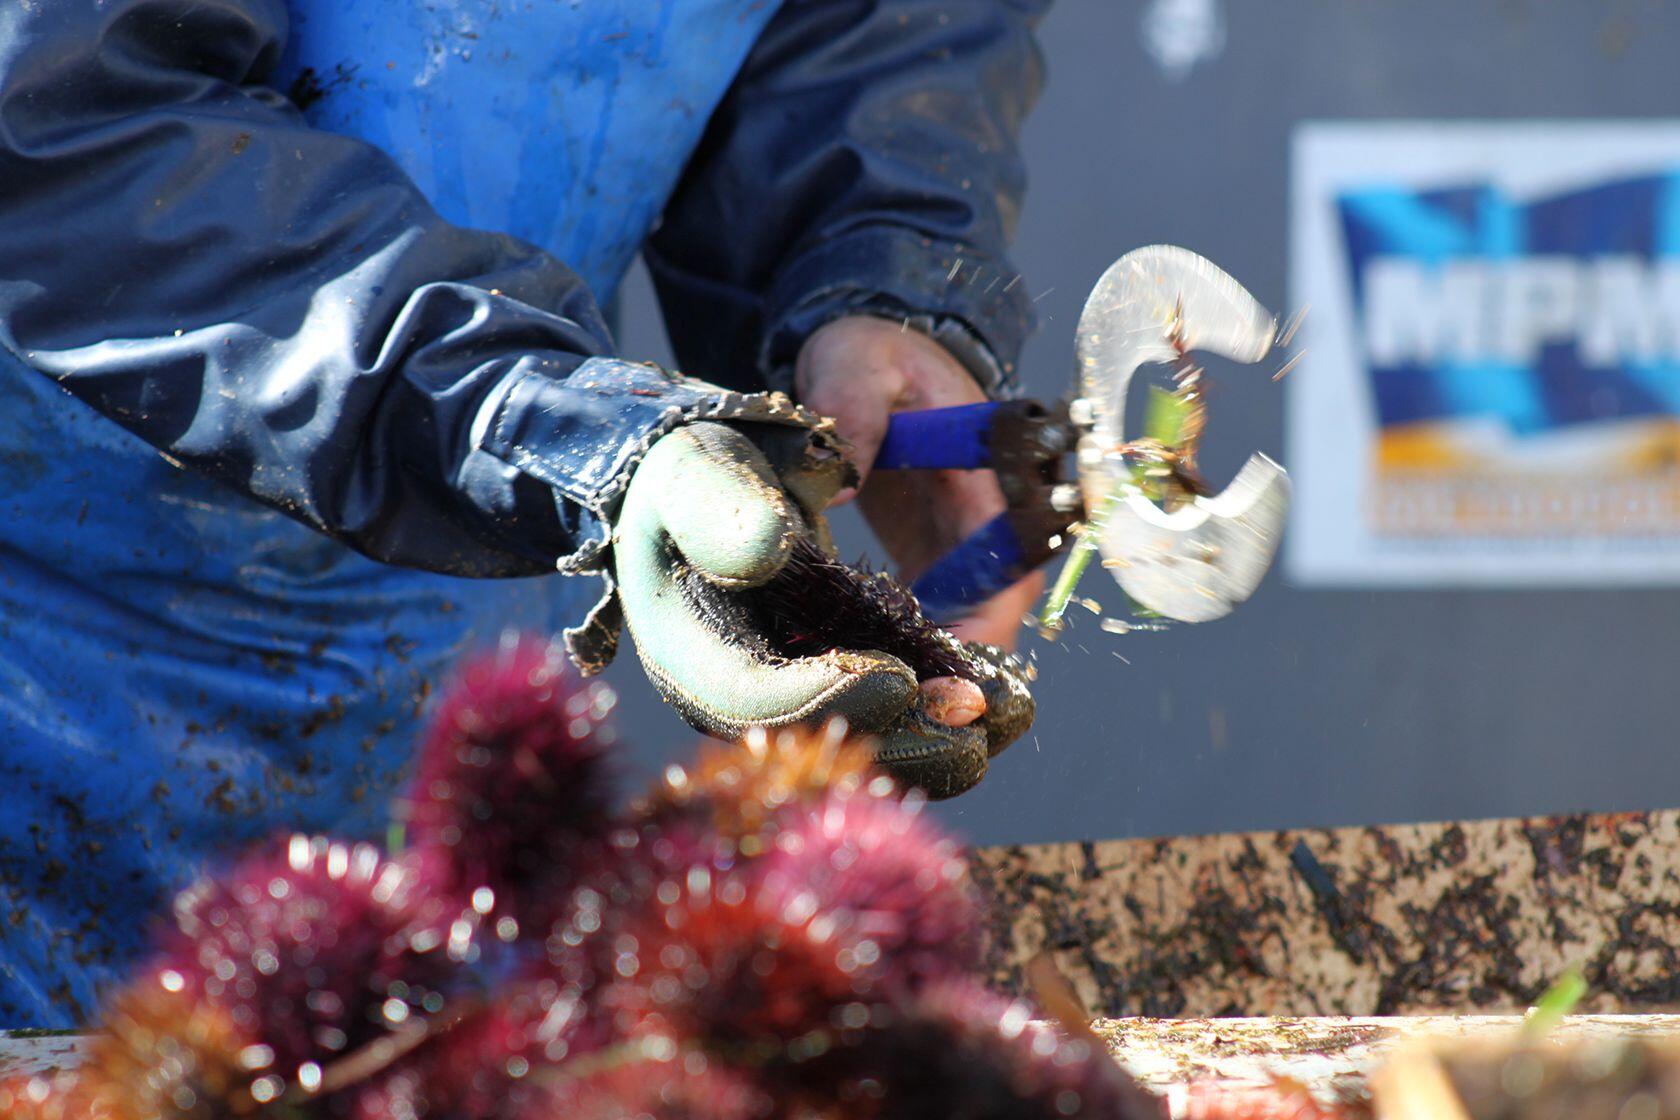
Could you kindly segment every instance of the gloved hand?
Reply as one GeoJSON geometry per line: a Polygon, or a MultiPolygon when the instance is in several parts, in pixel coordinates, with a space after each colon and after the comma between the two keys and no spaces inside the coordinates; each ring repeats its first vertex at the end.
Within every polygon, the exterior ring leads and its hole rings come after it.
{"type": "Polygon", "coordinates": [[[827,440],[805,429],[775,425],[698,422],[677,429],[657,441],[634,473],[614,528],[614,569],[626,621],[650,680],[693,727],[729,739],[754,726],[773,727],[842,715],[854,730],[877,737],[877,762],[899,780],[942,798],[964,791],[984,776],[988,758],[1029,727],[1034,709],[1020,670],[996,651],[964,645],[922,618],[909,594],[883,577],[864,576],[837,563],[822,510],[856,475],[827,440]]]}

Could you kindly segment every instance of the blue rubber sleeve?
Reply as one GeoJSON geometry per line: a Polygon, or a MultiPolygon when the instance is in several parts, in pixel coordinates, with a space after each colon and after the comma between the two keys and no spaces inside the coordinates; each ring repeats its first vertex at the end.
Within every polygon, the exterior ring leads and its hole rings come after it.
{"type": "Polygon", "coordinates": [[[937,621],[948,621],[965,613],[972,606],[1007,588],[1026,574],[1029,569],[1023,547],[1006,514],[1000,514],[945,555],[913,584],[912,590],[928,615],[937,621]]]}
{"type": "Polygon", "coordinates": [[[1000,406],[997,401],[893,414],[874,464],[875,470],[918,469],[979,469],[992,466],[989,437],[994,416],[1000,406]]]}

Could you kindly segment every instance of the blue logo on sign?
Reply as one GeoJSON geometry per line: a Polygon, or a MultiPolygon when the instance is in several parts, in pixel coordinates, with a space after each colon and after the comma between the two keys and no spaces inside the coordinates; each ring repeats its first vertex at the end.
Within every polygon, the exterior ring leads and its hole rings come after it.
{"type": "Polygon", "coordinates": [[[1468,417],[1498,418],[1517,434],[1533,434],[1584,423],[1636,417],[1680,415],[1680,171],[1612,182],[1520,202],[1485,184],[1430,191],[1375,187],[1342,194],[1338,200],[1367,365],[1381,427],[1468,417]]]}

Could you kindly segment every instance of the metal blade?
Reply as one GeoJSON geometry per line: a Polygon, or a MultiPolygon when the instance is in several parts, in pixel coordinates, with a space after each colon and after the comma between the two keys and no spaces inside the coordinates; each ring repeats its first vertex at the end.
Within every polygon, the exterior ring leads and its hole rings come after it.
{"type": "Polygon", "coordinates": [[[1076,353],[1087,433],[1080,442],[1078,470],[1088,512],[1108,509],[1097,540],[1106,566],[1136,603],[1167,617],[1195,623],[1221,617],[1254,592],[1274,557],[1287,507],[1289,487],[1285,472],[1266,456],[1253,455],[1227,489],[1169,513],[1143,494],[1124,455],[1126,394],[1133,374],[1144,363],[1175,361],[1187,351],[1205,351],[1246,363],[1258,362],[1271,350],[1277,321],[1245,288],[1205,258],[1174,246],[1151,246],[1126,254],[1106,271],[1087,300],[1078,327],[1076,353]]]}

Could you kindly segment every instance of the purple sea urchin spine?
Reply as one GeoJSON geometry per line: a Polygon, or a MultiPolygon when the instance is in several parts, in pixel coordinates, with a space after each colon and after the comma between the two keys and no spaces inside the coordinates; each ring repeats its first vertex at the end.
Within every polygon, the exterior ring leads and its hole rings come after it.
{"type": "Polygon", "coordinates": [[[479,913],[512,918],[519,926],[540,927],[552,920],[594,857],[612,816],[612,784],[605,756],[614,736],[606,722],[616,699],[605,684],[582,684],[556,651],[548,646],[526,640],[468,665],[438,708],[422,744],[417,771],[403,809],[410,848],[440,879],[439,885],[479,913]]]}
{"type": "Polygon", "coordinates": [[[728,1067],[696,1049],[625,1062],[579,1079],[559,1081],[551,1090],[542,1116],[581,1120],[626,1120],[635,1116],[663,1120],[761,1120],[773,1116],[784,1116],[771,1095],[749,1073],[728,1067]]]}
{"type": "Polygon", "coordinates": [[[788,1102],[805,1101],[816,1109],[831,1101],[852,1102],[848,1115],[877,1120],[921,1120],[934,1115],[951,1120],[1167,1120],[1164,1102],[1142,1089],[1106,1053],[1086,1040],[1067,1038],[1045,1024],[1033,1022],[1028,1006],[1003,999],[965,980],[933,984],[904,1005],[873,1007],[869,1023],[810,1061],[779,1070],[788,1102]]]}
{"type": "Polygon", "coordinates": [[[815,807],[786,813],[772,851],[756,868],[767,903],[785,914],[822,914],[853,936],[871,942],[879,952],[883,983],[894,992],[911,992],[928,979],[966,972],[977,966],[977,909],[966,885],[966,868],[956,844],[937,830],[920,812],[922,801],[913,795],[904,799],[859,790],[848,794],[832,794],[815,807]]]}
{"type": "Polygon", "coordinates": [[[900,797],[843,728],[756,733],[740,744],[708,748],[631,814],[612,810],[605,758],[610,693],[578,684],[541,645],[519,643],[471,666],[440,708],[405,807],[411,848],[394,860],[370,847],[295,836],[180,896],[176,925],[149,971],[111,1002],[82,1073],[0,1088],[0,1103],[31,1120],[222,1120],[243,1115],[318,1120],[599,1120],[751,1120],[820,1114],[829,1120],[1109,1118],[1156,1117],[1155,1105],[1088,1039],[1069,1039],[1029,1023],[1026,1011],[967,984],[977,920],[956,845],[921,815],[921,796],[900,797]],[[497,958],[473,956],[486,926],[511,944],[497,958]]]}
{"type": "Polygon", "coordinates": [[[274,1075],[281,1087],[318,1078],[325,1065],[443,1005],[438,989],[452,970],[441,949],[439,928],[448,911],[407,866],[383,859],[374,848],[296,836],[181,895],[176,904],[176,930],[167,937],[157,975],[198,994],[205,1004],[226,1013],[233,1028],[250,1038],[265,1060],[249,1066],[259,1078],[274,1075]]]}
{"type": "Polygon", "coordinates": [[[851,937],[829,917],[812,912],[797,914],[777,909],[742,875],[716,876],[698,866],[679,884],[657,894],[641,920],[631,923],[611,938],[613,980],[600,997],[626,1033],[653,1032],[755,1060],[775,1057],[801,1037],[827,1028],[840,1006],[873,999],[880,973],[878,949],[851,937]]]}
{"type": "Polygon", "coordinates": [[[944,676],[978,680],[978,670],[957,640],[924,616],[912,592],[884,573],[864,574],[829,557],[803,538],[796,542],[785,565],[770,582],[746,595],[757,607],[773,648],[789,657],[811,656],[837,649],[875,649],[894,655],[910,665],[921,681],[944,676]]]}

